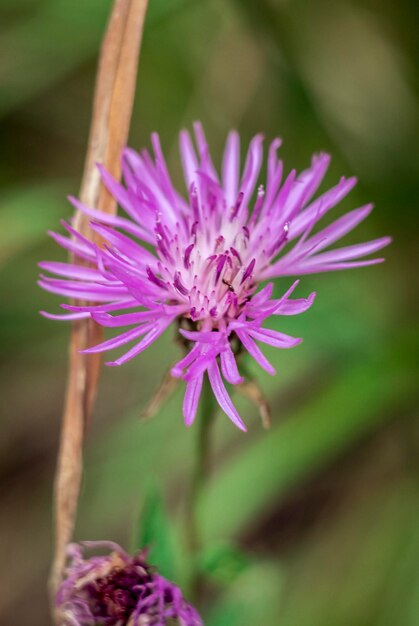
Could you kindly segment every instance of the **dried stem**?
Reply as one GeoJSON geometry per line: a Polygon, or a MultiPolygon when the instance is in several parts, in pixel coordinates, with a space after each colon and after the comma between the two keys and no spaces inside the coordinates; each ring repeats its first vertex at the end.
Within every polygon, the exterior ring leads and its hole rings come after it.
{"type": "MultiPolygon", "coordinates": [[[[120,154],[127,140],[135,89],[139,52],[148,0],[115,0],[108,26],[101,49],[94,99],[92,121],[80,195],[81,202],[111,214],[116,212],[116,204],[110,193],[102,185],[96,163],[102,163],[116,179],[121,175],[120,154]]],[[[62,576],[67,544],[71,541],[75,523],[82,473],[83,461],[82,453],[85,428],[93,409],[100,370],[100,355],[81,355],[79,351],[100,340],[100,327],[91,320],[82,320],[74,323],[72,328],[69,353],[69,369],[55,483],[55,549],[50,578],[50,588],[53,599],[62,576]]],[[[74,223],[76,229],[88,238],[94,238],[89,226],[89,218],[77,211],[74,223]]],[[[96,238],[98,244],[102,243],[96,238]]]]}

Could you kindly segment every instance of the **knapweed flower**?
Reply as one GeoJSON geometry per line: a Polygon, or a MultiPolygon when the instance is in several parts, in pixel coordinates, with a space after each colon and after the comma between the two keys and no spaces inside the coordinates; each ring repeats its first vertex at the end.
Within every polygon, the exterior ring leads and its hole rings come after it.
{"type": "Polygon", "coordinates": [[[86,542],[82,544],[72,544],[68,547],[69,563],[56,597],[56,605],[60,626],[203,626],[203,622],[195,609],[185,601],[179,588],[161,576],[147,564],[144,552],[140,552],[133,556],[128,555],[120,546],[111,542],[86,542]],[[90,549],[96,551],[107,550],[106,556],[85,556],[85,551],[90,549]]]}
{"type": "Polygon", "coordinates": [[[309,168],[298,175],[294,169],[283,179],[283,165],[276,155],[281,142],[276,138],[268,147],[266,185],[257,186],[263,159],[263,139],[260,134],[252,139],[242,171],[240,165],[239,135],[234,131],[228,135],[220,176],[213,164],[201,125],[195,124],[196,149],[187,131],[180,133],[180,152],[187,191],[186,198],[178,192],[171,181],[157,134],[152,135],[153,157],[145,150],[139,154],[127,148],[121,157],[125,186],[117,182],[99,165],[103,182],[125,212],[127,217],[105,215],[71,198],[73,205],[91,217],[91,227],[106,243],[101,248],[80,235],[68,223],[63,225],[71,237],[51,233],[53,238],[83,263],[79,264],[45,262],[40,266],[60,278],[41,276],[40,285],[51,292],[88,302],[87,306],[61,305],[71,313],[59,316],[46,315],[56,319],[80,319],[90,316],[103,326],[117,328],[132,326],[115,337],[87,349],[87,353],[107,351],[134,341],[133,348],[107,365],[121,365],[146,349],[175,321],[189,351],[172,369],[172,375],[187,381],[183,409],[187,425],[194,421],[205,372],[221,408],[240,429],[246,429],[226,390],[223,379],[233,385],[243,382],[235,359],[244,349],[270,374],[276,373],[257,343],[263,343],[280,348],[294,347],[301,340],[263,326],[270,316],[300,314],[312,305],[314,294],[305,299],[290,299],[297,281],[279,298],[272,298],[273,283],[268,283],[258,291],[259,285],[268,279],[351,268],[379,263],[383,258],[363,259],[387,245],[390,240],[386,237],[365,243],[329,250],[325,250],[358,225],[373,210],[370,204],[349,212],[314,234],[316,224],[346,196],[356,183],[356,178],[343,178],[332,188],[313,199],[328,168],[330,158],[326,153],[314,156],[309,168]]]}

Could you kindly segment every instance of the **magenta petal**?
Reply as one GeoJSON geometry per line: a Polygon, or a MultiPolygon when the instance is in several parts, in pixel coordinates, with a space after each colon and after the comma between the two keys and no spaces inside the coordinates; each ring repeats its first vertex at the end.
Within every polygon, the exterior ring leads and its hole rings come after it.
{"type": "Polygon", "coordinates": [[[97,269],[69,263],[55,262],[39,262],[39,267],[49,272],[65,277],[91,281],[99,280],[103,279],[100,273],[97,269]]]}
{"type": "Polygon", "coordinates": [[[369,215],[373,209],[373,205],[370,204],[355,210],[348,213],[337,220],[312,237],[306,240],[304,244],[304,249],[308,249],[315,245],[317,251],[329,246],[339,239],[341,238],[351,231],[369,215]]]}
{"type": "Polygon", "coordinates": [[[127,326],[157,319],[161,316],[161,311],[151,311],[147,310],[133,313],[123,314],[115,316],[112,316],[105,312],[100,311],[90,313],[91,317],[99,324],[106,327],[119,327],[127,325],[127,326]]]}
{"type": "Polygon", "coordinates": [[[146,349],[148,347],[159,337],[170,324],[174,320],[170,319],[160,322],[153,327],[143,339],[126,353],[122,356],[114,361],[108,362],[107,361],[106,365],[111,366],[118,366],[130,360],[146,349]]]}
{"type": "Polygon", "coordinates": [[[196,341],[202,343],[206,343],[215,344],[219,343],[223,336],[219,332],[213,331],[188,331],[181,328],[179,331],[181,335],[188,339],[192,341],[196,341]]]}
{"type": "Polygon", "coordinates": [[[139,225],[128,219],[108,214],[86,206],[77,199],[69,195],[68,199],[73,205],[73,206],[93,219],[112,228],[121,228],[132,235],[149,243],[154,243],[155,239],[154,233],[149,233],[140,227],[139,225]]]}
{"type": "Polygon", "coordinates": [[[203,172],[209,177],[218,183],[218,175],[210,156],[208,144],[205,135],[201,122],[195,122],[193,126],[199,153],[201,161],[200,165],[203,172]]]}
{"type": "Polygon", "coordinates": [[[279,188],[282,177],[283,169],[282,162],[278,160],[276,153],[282,142],[278,137],[270,144],[268,158],[268,170],[265,200],[263,210],[265,211],[269,209],[274,198],[279,188]]]}
{"type": "Polygon", "coordinates": [[[238,133],[234,131],[229,133],[224,154],[222,168],[222,180],[228,209],[232,208],[237,198],[238,192],[240,165],[240,139],[238,133]]]}
{"type": "Polygon", "coordinates": [[[293,220],[290,226],[289,237],[289,241],[302,234],[314,218],[317,221],[331,209],[339,203],[351,190],[357,182],[356,178],[342,178],[340,182],[333,188],[321,195],[315,200],[302,212],[293,220]]]}
{"type": "Polygon", "coordinates": [[[157,260],[155,256],[147,250],[133,241],[133,240],[119,232],[112,229],[107,226],[95,222],[91,224],[92,229],[99,233],[106,241],[120,249],[124,250],[124,255],[131,255],[135,258],[141,259],[142,262],[154,265],[157,260]]]}
{"type": "Polygon", "coordinates": [[[122,295],[126,295],[126,291],[119,288],[108,288],[104,286],[102,289],[96,286],[88,287],[82,284],[70,284],[70,281],[56,281],[52,279],[43,278],[37,282],[45,290],[56,294],[82,300],[87,300],[99,302],[106,302],[122,295]]]}
{"type": "Polygon", "coordinates": [[[391,237],[385,237],[361,244],[357,244],[332,250],[319,254],[314,255],[309,261],[321,264],[326,263],[326,264],[350,260],[369,255],[374,253],[391,243],[391,237]]]}
{"type": "Polygon", "coordinates": [[[44,311],[40,311],[40,314],[44,317],[48,319],[60,321],[68,321],[84,319],[91,317],[89,313],[84,312],[65,314],[52,314],[44,311]]]}
{"type": "Polygon", "coordinates": [[[220,354],[220,358],[221,368],[223,376],[229,383],[234,385],[242,383],[245,379],[239,373],[235,357],[228,341],[227,340],[224,350],[220,354]]]}
{"type": "Polygon", "coordinates": [[[379,264],[384,262],[385,258],[376,258],[374,259],[361,261],[345,262],[330,263],[318,264],[314,261],[310,263],[305,264],[299,268],[298,272],[300,275],[326,272],[366,267],[373,265],[379,264]]]}
{"type": "Polygon", "coordinates": [[[260,349],[246,331],[240,330],[238,329],[235,331],[243,345],[249,353],[262,368],[270,374],[274,376],[276,372],[274,368],[264,355],[260,349]]]}
{"type": "Polygon", "coordinates": [[[330,156],[326,154],[322,154],[316,157],[313,157],[312,166],[307,170],[299,175],[294,184],[288,196],[281,213],[281,218],[284,223],[294,217],[313,195],[319,186],[325,174],[330,162],[330,156]]]}
{"type": "Polygon", "coordinates": [[[199,168],[199,167],[195,152],[189,133],[186,131],[181,131],[179,144],[182,163],[186,186],[188,190],[191,185],[196,179],[196,172],[199,168]]]}
{"type": "Polygon", "coordinates": [[[237,427],[243,431],[248,430],[241,419],[228,394],[222,381],[216,359],[214,359],[208,367],[208,375],[211,386],[218,403],[222,409],[237,427]]]}
{"type": "Polygon", "coordinates": [[[131,200],[128,192],[123,185],[117,182],[107,171],[102,165],[98,164],[98,168],[102,179],[104,184],[109,191],[119,204],[133,220],[137,221],[137,213],[133,209],[131,200]]]}
{"type": "Polygon", "coordinates": [[[122,299],[116,302],[106,303],[107,304],[102,303],[94,305],[82,305],[78,306],[67,304],[61,304],[62,308],[69,311],[80,312],[105,312],[122,310],[138,306],[138,302],[132,299],[128,300],[122,299]]]}
{"type": "Polygon", "coordinates": [[[201,346],[195,344],[193,348],[188,352],[186,356],[175,364],[171,370],[172,376],[176,378],[182,378],[184,369],[191,365],[196,358],[201,354],[201,346]]]}
{"type": "Polygon", "coordinates": [[[243,206],[246,206],[254,190],[261,167],[263,155],[263,135],[259,134],[253,138],[250,144],[246,161],[244,167],[240,188],[243,194],[243,206]]]}
{"type": "Polygon", "coordinates": [[[301,343],[302,339],[289,336],[289,335],[276,331],[268,329],[260,328],[259,329],[249,328],[248,333],[250,335],[255,339],[269,345],[280,348],[291,348],[301,343]]]}
{"type": "Polygon", "coordinates": [[[313,292],[305,299],[297,299],[291,300],[287,299],[278,306],[273,313],[276,315],[294,315],[302,313],[308,310],[312,305],[314,301],[316,294],[317,293],[313,292]]]}
{"type": "Polygon", "coordinates": [[[269,283],[262,289],[253,296],[251,301],[253,305],[257,306],[264,303],[266,301],[271,297],[273,289],[273,282],[269,283]]]}
{"type": "Polygon", "coordinates": [[[190,367],[184,377],[185,381],[191,380],[202,373],[207,370],[212,361],[216,359],[221,349],[221,346],[211,347],[212,348],[205,347],[201,352],[201,353],[190,367]]]}
{"type": "Polygon", "coordinates": [[[202,373],[193,379],[187,382],[185,394],[183,404],[183,413],[186,426],[190,426],[194,422],[196,415],[199,400],[202,388],[204,374],[202,373]]]}
{"type": "Polygon", "coordinates": [[[249,308],[249,316],[254,318],[263,319],[273,314],[276,314],[277,310],[286,302],[297,286],[300,282],[297,278],[279,300],[267,301],[265,305],[262,303],[257,306],[253,306],[253,299],[249,308]]]}
{"type": "Polygon", "coordinates": [[[144,334],[148,331],[153,327],[153,323],[149,323],[130,330],[125,332],[113,338],[91,347],[86,349],[81,352],[84,354],[97,353],[106,351],[112,349],[117,348],[133,340],[144,334]]]}
{"type": "Polygon", "coordinates": [[[52,231],[48,231],[49,236],[59,245],[70,253],[74,254],[80,258],[89,261],[94,261],[95,257],[93,246],[88,247],[78,242],[61,235],[52,231]]]}

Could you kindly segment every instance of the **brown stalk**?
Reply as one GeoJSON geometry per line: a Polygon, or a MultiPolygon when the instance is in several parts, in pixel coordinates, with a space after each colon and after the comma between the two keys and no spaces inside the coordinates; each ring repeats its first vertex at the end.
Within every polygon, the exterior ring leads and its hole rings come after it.
{"type": "MultiPolygon", "coordinates": [[[[120,155],[127,140],[135,90],[139,52],[148,0],[115,0],[105,36],[101,48],[94,96],[92,120],[80,195],[81,202],[113,215],[116,211],[116,201],[101,183],[96,163],[102,163],[115,178],[119,179],[121,174],[120,155]]],[[[82,355],[79,351],[101,340],[101,328],[92,320],[82,320],[73,323],[69,349],[69,367],[54,491],[55,497],[55,546],[50,578],[50,589],[53,600],[62,576],[66,555],[66,548],[73,536],[83,468],[83,444],[85,429],[93,409],[101,364],[99,355],[82,355]]],[[[93,239],[100,245],[99,238],[94,237],[89,226],[89,218],[80,212],[76,212],[74,222],[75,228],[86,237],[93,239]]]]}

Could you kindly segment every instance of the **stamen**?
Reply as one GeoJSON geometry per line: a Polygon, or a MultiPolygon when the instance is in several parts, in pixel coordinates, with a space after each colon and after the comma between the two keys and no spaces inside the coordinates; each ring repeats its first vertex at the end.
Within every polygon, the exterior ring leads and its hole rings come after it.
{"type": "Polygon", "coordinates": [[[190,257],[193,249],[194,248],[194,244],[190,244],[185,250],[184,257],[184,263],[185,269],[189,269],[191,265],[190,261],[190,257]]]}
{"type": "Polygon", "coordinates": [[[247,278],[251,275],[253,270],[255,266],[256,260],[254,257],[252,260],[245,271],[240,284],[243,284],[247,278]]]}
{"type": "Polygon", "coordinates": [[[161,279],[156,276],[149,266],[147,266],[146,269],[147,276],[150,281],[151,282],[158,286],[162,288],[166,288],[165,284],[161,279]]]}
{"type": "Polygon", "coordinates": [[[230,249],[230,251],[234,257],[235,256],[238,260],[241,265],[242,264],[242,260],[239,253],[238,252],[235,248],[231,246],[230,249]]]}
{"type": "Polygon", "coordinates": [[[282,245],[286,243],[288,237],[289,227],[289,222],[287,222],[284,226],[281,233],[278,238],[277,240],[269,250],[268,249],[269,256],[272,256],[278,252],[282,245]]]}
{"type": "Polygon", "coordinates": [[[196,311],[196,307],[191,307],[190,312],[191,319],[194,321],[196,321],[198,318],[196,311]]]}
{"type": "Polygon", "coordinates": [[[227,255],[221,255],[219,258],[216,268],[215,285],[218,281],[227,259],[227,255]]]}
{"type": "Polygon", "coordinates": [[[199,221],[199,204],[197,188],[194,182],[190,186],[189,191],[189,195],[190,199],[191,207],[193,211],[195,219],[199,221]]]}
{"type": "Polygon", "coordinates": [[[253,210],[252,215],[249,221],[249,226],[253,226],[255,224],[259,217],[262,207],[264,203],[265,195],[265,191],[263,185],[260,185],[257,194],[257,198],[253,210]]]}
{"type": "Polygon", "coordinates": [[[232,212],[230,219],[231,222],[232,220],[236,218],[241,207],[244,195],[244,193],[243,192],[239,192],[236,202],[235,206],[233,207],[232,212]]]}
{"type": "Polygon", "coordinates": [[[225,240],[223,236],[221,234],[216,240],[215,251],[217,251],[219,247],[223,244],[225,240]]]}
{"type": "Polygon", "coordinates": [[[177,271],[176,273],[175,271],[174,281],[173,283],[176,289],[183,295],[188,295],[189,291],[188,290],[184,285],[181,280],[181,275],[179,271],[177,271]]]}

